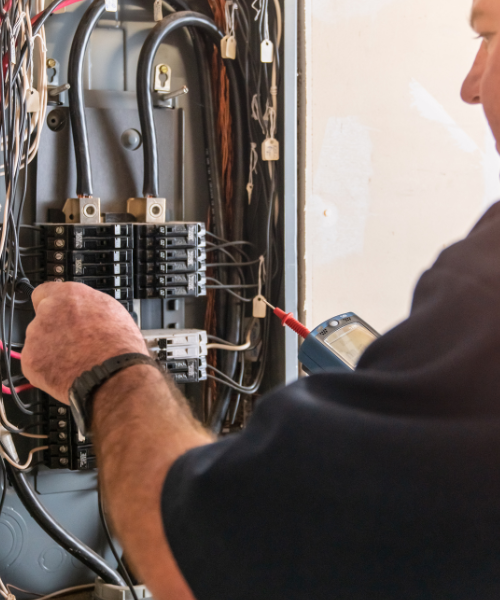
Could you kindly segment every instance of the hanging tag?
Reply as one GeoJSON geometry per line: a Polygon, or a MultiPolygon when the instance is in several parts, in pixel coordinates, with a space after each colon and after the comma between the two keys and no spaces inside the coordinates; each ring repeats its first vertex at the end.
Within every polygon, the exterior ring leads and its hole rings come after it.
{"type": "Polygon", "coordinates": [[[157,22],[162,20],[163,18],[162,9],[162,5],[161,0],[155,0],[154,3],[154,21],[157,22]]]}
{"type": "Polygon", "coordinates": [[[223,59],[232,59],[232,60],[236,59],[236,39],[234,36],[230,36],[226,35],[221,41],[221,55],[223,59]]]}
{"type": "Polygon", "coordinates": [[[264,40],[261,44],[261,63],[272,63],[274,55],[274,48],[273,43],[269,40],[264,40]]]}
{"type": "Polygon", "coordinates": [[[252,183],[248,183],[246,187],[246,189],[248,196],[248,203],[250,206],[252,197],[253,187],[254,187],[252,183]]]}
{"type": "Polygon", "coordinates": [[[266,138],[262,143],[261,149],[262,153],[262,161],[275,161],[279,160],[279,143],[276,139],[272,138],[266,138]]]}
{"type": "Polygon", "coordinates": [[[105,0],[105,10],[109,12],[116,12],[118,7],[118,3],[117,0],[105,0]]]}
{"type": "Polygon", "coordinates": [[[38,90],[34,89],[30,90],[28,88],[27,97],[27,112],[38,112],[40,109],[40,99],[38,90]]]}
{"type": "Polygon", "coordinates": [[[254,318],[266,318],[266,313],[267,307],[264,301],[264,297],[261,295],[257,295],[253,300],[253,313],[252,313],[254,318]]]}
{"type": "Polygon", "coordinates": [[[11,62],[12,64],[16,64],[16,44],[14,36],[13,38],[12,36],[10,41],[11,43],[11,57],[10,55],[11,62]]]}

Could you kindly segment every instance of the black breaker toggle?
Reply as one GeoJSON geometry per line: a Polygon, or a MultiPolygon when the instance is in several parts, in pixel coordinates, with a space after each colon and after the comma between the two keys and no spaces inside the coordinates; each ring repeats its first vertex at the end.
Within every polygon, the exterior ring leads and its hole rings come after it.
{"type": "Polygon", "coordinates": [[[73,281],[83,283],[110,295],[121,302],[132,312],[132,299],[198,297],[206,294],[204,273],[206,269],[205,236],[205,224],[196,222],[171,222],[159,225],[127,223],[86,225],[68,224],[43,224],[46,254],[45,271],[45,281],[73,281]]]}
{"type": "Polygon", "coordinates": [[[87,470],[96,468],[96,459],[91,440],[81,436],[71,414],[69,407],[61,405],[61,403],[49,396],[44,394],[46,411],[45,434],[48,435],[49,449],[44,452],[44,463],[51,469],[87,470]]]}

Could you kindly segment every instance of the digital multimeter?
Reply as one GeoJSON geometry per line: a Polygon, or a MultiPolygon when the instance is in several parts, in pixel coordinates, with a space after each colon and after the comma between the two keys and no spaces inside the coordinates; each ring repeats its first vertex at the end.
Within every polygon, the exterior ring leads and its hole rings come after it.
{"type": "Polygon", "coordinates": [[[379,335],[376,331],[354,313],[350,312],[332,318],[317,327],[307,335],[301,346],[298,357],[306,373],[311,373],[329,370],[333,368],[340,368],[354,370],[363,352],[379,335]]]}

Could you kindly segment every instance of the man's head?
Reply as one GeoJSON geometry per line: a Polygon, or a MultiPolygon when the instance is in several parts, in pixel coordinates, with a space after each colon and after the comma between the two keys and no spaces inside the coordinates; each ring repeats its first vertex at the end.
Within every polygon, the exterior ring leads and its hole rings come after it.
{"type": "Polygon", "coordinates": [[[471,26],[482,40],[481,46],[471,70],[463,83],[461,95],[464,101],[471,104],[482,104],[488,121],[496,141],[498,151],[500,152],[500,0],[473,0],[471,19],[471,26]]]}

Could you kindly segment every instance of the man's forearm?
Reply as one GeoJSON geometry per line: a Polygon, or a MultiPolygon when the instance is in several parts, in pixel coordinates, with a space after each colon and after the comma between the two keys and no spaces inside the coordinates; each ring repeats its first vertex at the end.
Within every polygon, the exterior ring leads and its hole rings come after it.
{"type": "Polygon", "coordinates": [[[193,417],[182,395],[160,372],[150,366],[136,365],[123,371],[104,384],[96,395],[94,405],[93,429],[98,461],[100,482],[114,529],[127,553],[127,557],[142,580],[147,582],[155,598],[175,598],[179,600],[192,597],[178,572],[163,532],[160,507],[160,494],[167,472],[175,460],[189,449],[211,442],[211,437],[193,417]]]}

